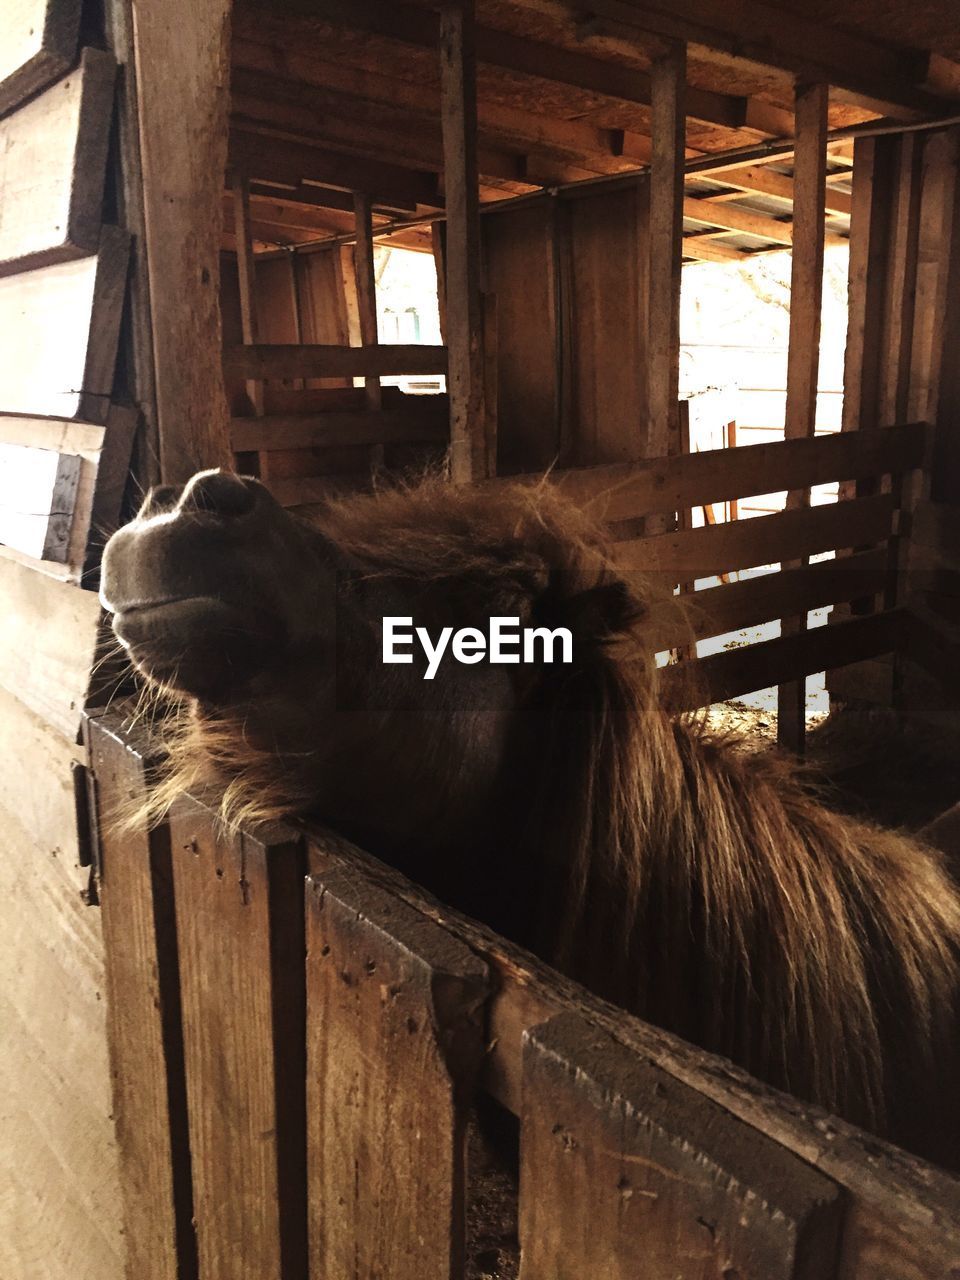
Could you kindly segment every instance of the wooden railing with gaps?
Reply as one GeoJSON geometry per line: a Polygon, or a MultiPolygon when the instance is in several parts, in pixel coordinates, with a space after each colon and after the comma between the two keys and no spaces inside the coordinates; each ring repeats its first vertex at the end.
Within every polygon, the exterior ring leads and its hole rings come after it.
{"type": "Polygon", "coordinates": [[[701,1280],[706,1274],[784,1280],[897,1280],[950,1275],[960,1259],[960,1183],[902,1152],[761,1084],[733,1066],[617,1010],[477,924],[447,909],[375,860],[322,829],[274,826],[225,834],[208,802],[184,798],[165,825],[151,832],[117,834],[105,818],[141,796],[150,772],[150,746],[113,712],[87,722],[99,816],[100,893],[107,962],[107,1007],[128,1245],[152,1280],[261,1280],[265,1275],[330,1280],[381,1275],[396,1280],[463,1280],[468,1199],[465,1134],[472,1099],[483,1091],[519,1118],[520,1130],[519,1229],[523,1280],[595,1277],[701,1280]]]}

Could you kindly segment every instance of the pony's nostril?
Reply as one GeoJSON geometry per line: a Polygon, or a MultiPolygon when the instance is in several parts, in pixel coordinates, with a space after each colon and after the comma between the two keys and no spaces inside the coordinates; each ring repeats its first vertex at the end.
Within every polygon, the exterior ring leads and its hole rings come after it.
{"type": "Polygon", "coordinates": [[[231,473],[222,471],[201,472],[189,482],[184,491],[180,508],[206,511],[227,517],[243,515],[253,507],[255,500],[254,490],[239,477],[231,473]]]}
{"type": "Polygon", "coordinates": [[[180,486],[164,485],[158,485],[150,488],[138,512],[138,518],[145,519],[170,511],[174,509],[182,491],[180,486]]]}

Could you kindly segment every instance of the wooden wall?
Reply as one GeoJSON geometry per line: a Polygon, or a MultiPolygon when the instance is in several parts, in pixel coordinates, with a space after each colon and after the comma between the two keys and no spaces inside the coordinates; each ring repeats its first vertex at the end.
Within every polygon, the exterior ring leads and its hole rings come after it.
{"type": "Polygon", "coordinates": [[[67,0],[22,0],[4,15],[4,59],[0,64],[0,150],[5,155],[0,184],[0,449],[4,474],[0,507],[0,839],[4,886],[0,899],[0,1025],[3,1029],[0,1051],[0,1274],[21,1280],[120,1280],[125,1268],[105,1017],[103,940],[77,820],[75,767],[85,758],[77,740],[98,638],[100,611],[96,593],[79,585],[97,558],[97,545],[118,521],[135,415],[114,405],[115,368],[130,241],[123,227],[104,225],[104,192],[116,68],[111,52],[77,47],[81,4],[67,0]]]}
{"type": "Polygon", "coordinates": [[[640,178],[634,187],[567,198],[548,196],[482,219],[486,290],[496,298],[497,330],[496,357],[498,397],[498,472],[502,474],[541,469],[556,463],[576,466],[627,461],[642,457],[647,414],[648,183],[640,178]]]}

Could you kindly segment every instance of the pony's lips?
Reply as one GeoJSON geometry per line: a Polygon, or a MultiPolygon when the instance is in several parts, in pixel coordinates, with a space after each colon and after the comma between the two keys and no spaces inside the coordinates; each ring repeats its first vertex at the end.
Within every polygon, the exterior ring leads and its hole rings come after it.
{"type": "Polygon", "coordinates": [[[136,667],[151,680],[194,694],[209,692],[240,683],[261,669],[282,642],[283,629],[269,613],[219,597],[200,595],[187,595],[122,603],[114,612],[111,626],[136,667]]]}

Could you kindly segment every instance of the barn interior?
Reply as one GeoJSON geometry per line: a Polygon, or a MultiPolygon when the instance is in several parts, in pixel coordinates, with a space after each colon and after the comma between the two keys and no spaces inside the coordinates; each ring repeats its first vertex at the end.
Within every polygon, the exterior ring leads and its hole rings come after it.
{"type": "Polygon", "coordinates": [[[953,1],[699,0],[402,0],[164,0],[24,0],[24,39],[0,39],[0,332],[0,637],[0,843],[10,875],[0,902],[0,957],[16,984],[1,995],[10,1052],[0,1052],[0,1149],[13,1169],[0,1202],[0,1273],[22,1280],[259,1280],[263,1277],[513,1278],[524,1241],[523,1280],[630,1274],[640,1246],[666,1277],[942,1277],[960,1266],[957,1181],[635,1019],[626,1029],[603,1003],[316,827],[224,832],[202,796],[153,830],[114,827],[109,816],[143,798],[156,763],[128,680],[117,671],[96,592],[102,545],[153,483],[181,484],[199,467],[225,466],[259,477],[284,506],[308,513],[333,497],[441,467],[455,484],[549,481],[607,522],[624,570],[654,575],[695,602],[691,624],[659,635],[663,697],[677,710],[717,709],[767,691],[760,716],[784,750],[828,757],[850,808],[917,828],[957,799],[960,682],[960,26],[953,1]],[[467,1103],[477,1092],[518,1119],[526,1143],[519,1189],[463,1175],[467,1103]],[[417,255],[417,302],[388,326],[379,271],[386,250],[417,255]],[[724,328],[763,263],[787,300],[726,343],[724,328]],[[696,304],[713,362],[702,386],[684,382],[683,298],[696,304]],[[815,682],[864,729],[852,746],[832,722],[811,734],[807,695],[815,682]],[[354,1211],[330,1228],[330,1263],[307,1243],[317,1207],[341,1196],[354,1211]],[[372,956],[352,1002],[319,966],[326,946],[346,973],[359,946],[372,956]],[[841,324],[826,325],[824,263],[842,259],[841,324]],[[406,984],[397,1025],[381,1023],[380,980],[406,984]],[[628,1178],[643,1159],[660,1173],[636,1198],[628,1178]],[[344,1067],[328,1053],[317,1010],[336,1030],[344,1067]],[[351,1106],[362,1071],[373,1080],[364,1114],[351,1106]],[[663,1218],[630,1216],[646,1196],[665,1206],[663,1218]],[[484,1050],[471,1039],[482,1004],[484,1050]]]}

